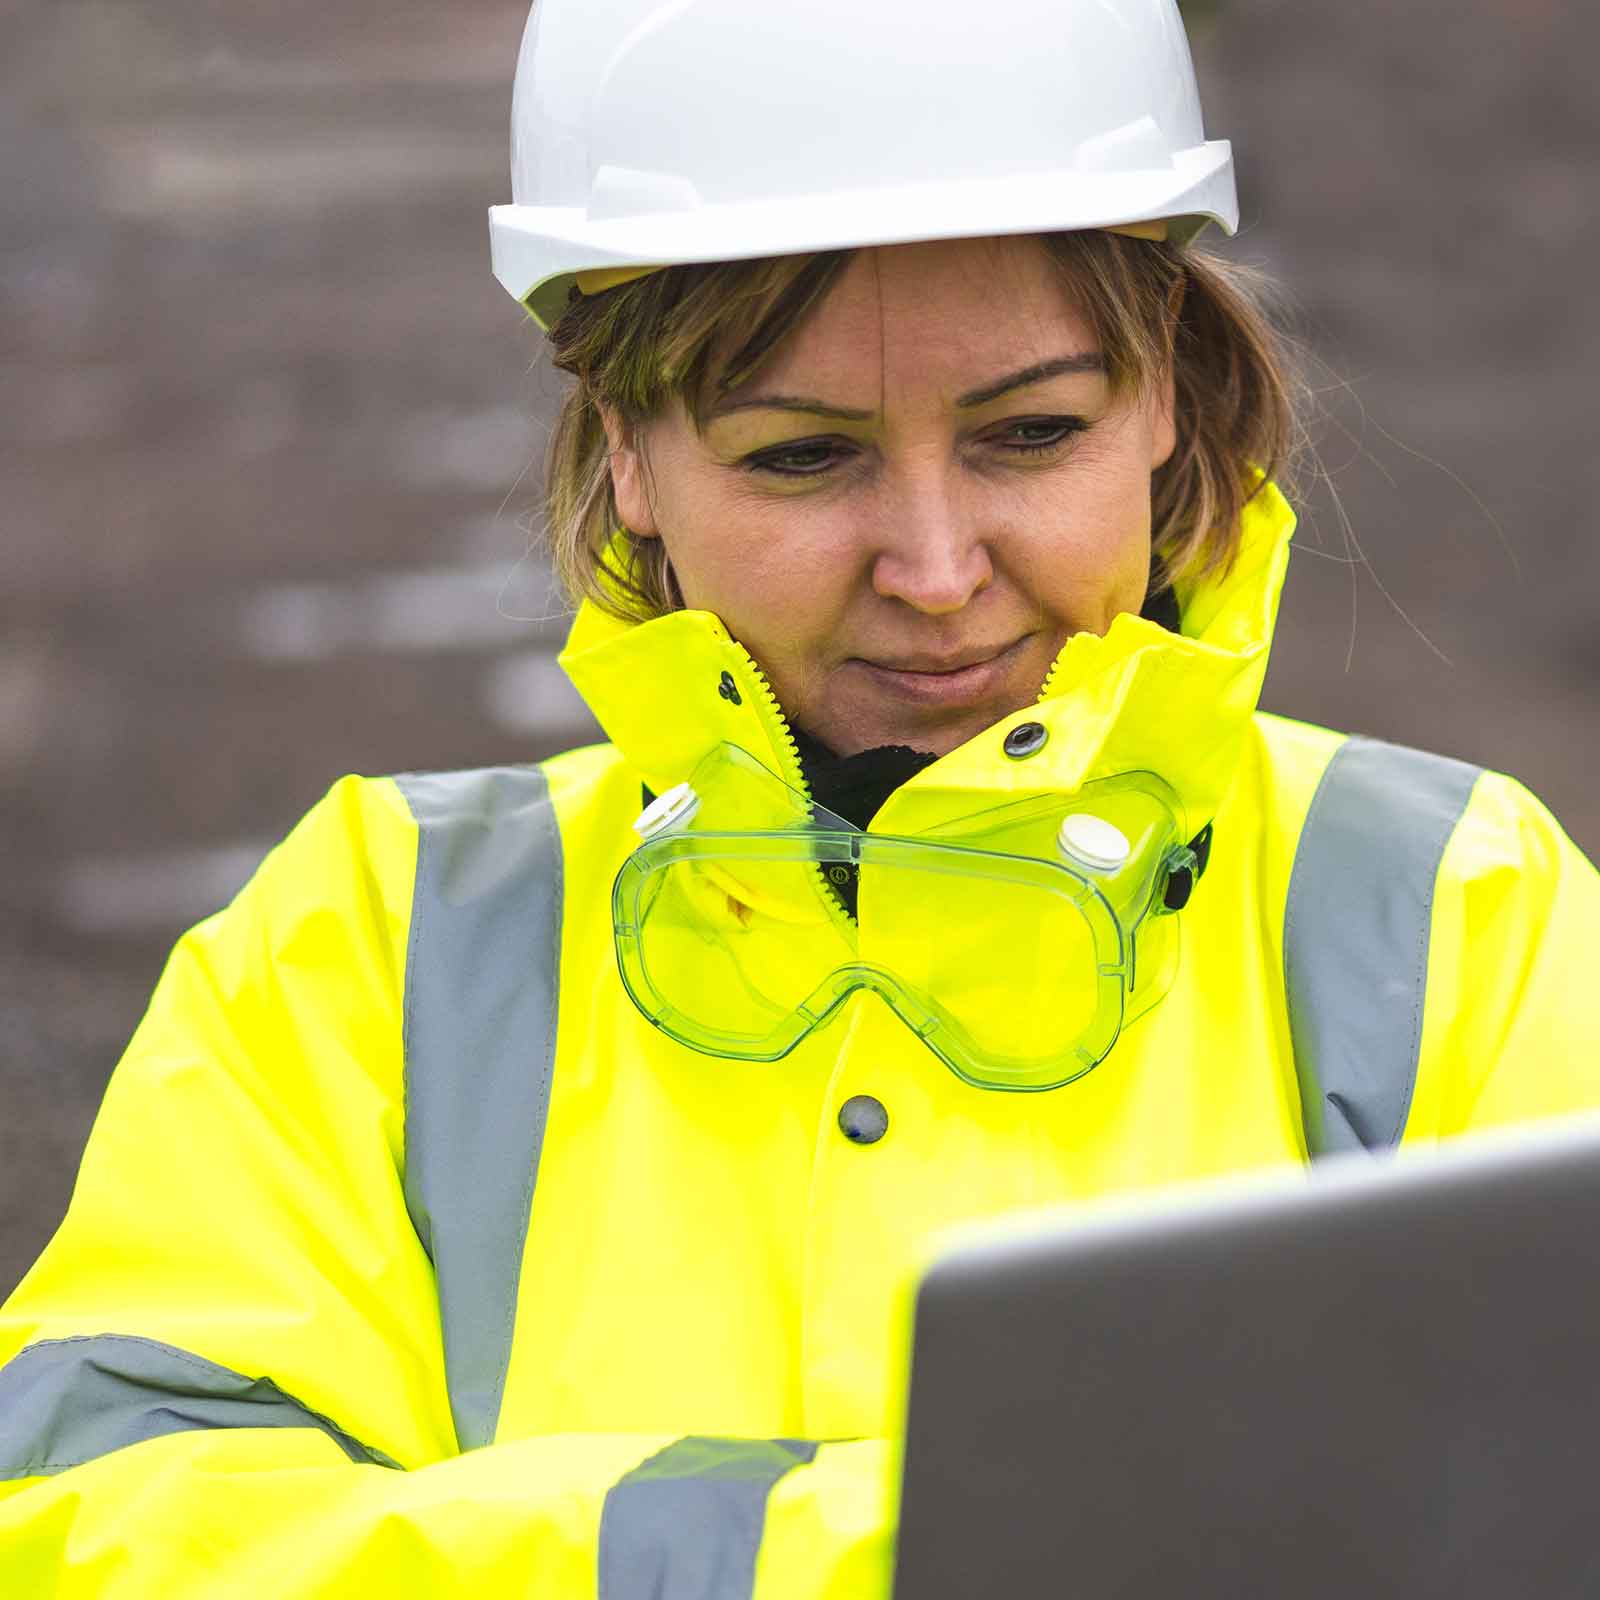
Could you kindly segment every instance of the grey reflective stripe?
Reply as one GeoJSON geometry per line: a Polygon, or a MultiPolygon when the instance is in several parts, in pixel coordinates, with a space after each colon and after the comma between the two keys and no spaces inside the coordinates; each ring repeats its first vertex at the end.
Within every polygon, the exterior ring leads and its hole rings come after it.
{"type": "Polygon", "coordinates": [[[143,1440],[186,1431],[226,1428],[312,1428],[330,1436],[354,1462],[397,1468],[395,1460],[360,1443],[324,1416],[299,1403],[266,1378],[250,1378],[175,1347],[133,1336],[104,1335],[45,1341],[29,1346],[0,1370],[0,1480],[55,1474],[143,1440]]]}
{"type": "Polygon", "coordinates": [[[543,770],[529,767],[397,778],[420,829],[405,994],[405,1195],[411,1218],[434,1265],[440,1302],[447,1384],[459,1445],[464,1450],[490,1443],[495,1435],[511,1348],[519,1277],[547,1112],[555,1047],[562,912],[562,853],[543,770]]]}
{"type": "Polygon", "coordinates": [[[600,1523],[598,1600],[750,1600],[770,1490],[790,1471],[815,1459],[816,1442],[785,1440],[770,1441],[687,1437],[665,1448],[620,1479],[607,1494],[600,1523]]]}
{"type": "Polygon", "coordinates": [[[1419,1057],[1435,882],[1442,857],[1482,769],[1462,762],[1361,738],[1351,738],[1338,749],[1323,775],[1301,834],[1287,899],[1284,935],[1286,993],[1309,1152],[1314,1157],[1347,1150],[1384,1148],[1399,1142],[1409,1113],[1419,1057]]]}

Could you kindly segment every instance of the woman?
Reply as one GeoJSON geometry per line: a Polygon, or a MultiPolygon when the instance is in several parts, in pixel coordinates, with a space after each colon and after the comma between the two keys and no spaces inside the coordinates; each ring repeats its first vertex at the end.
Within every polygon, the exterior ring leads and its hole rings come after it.
{"type": "Polygon", "coordinates": [[[496,269],[576,379],[551,455],[551,538],[580,609],[564,661],[611,740],[533,768],[339,783],[228,910],[185,938],[110,1089],[67,1222],[0,1322],[0,1572],[7,1594],[856,1595],[888,1579],[904,1293],[941,1226],[988,1213],[1458,1132],[1596,1103],[1600,1018],[1578,961],[1600,918],[1596,876],[1538,804],[1507,778],[1256,713],[1293,518],[1272,480],[1293,435],[1282,364],[1248,284],[1191,240],[1235,218],[1228,147],[1204,142],[1186,46],[1169,0],[995,0],[978,34],[955,4],[785,8],[546,0],[528,30],[515,113],[518,204],[494,213],[496,269]]]}

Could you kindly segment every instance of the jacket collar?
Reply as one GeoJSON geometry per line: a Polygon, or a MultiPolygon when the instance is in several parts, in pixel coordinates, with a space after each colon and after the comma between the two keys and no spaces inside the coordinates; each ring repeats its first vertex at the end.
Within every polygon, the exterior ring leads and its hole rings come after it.
{"type": "MultiPolygon", "coordinates": [[[[1133,614],[1118,615],[1104,637],[1085,632],[1069,639],[1050,671],[1038,703],[1013,714],[926,768],[892,795],[872,824],[873,832],[916,833],[1006,800],[1046,792],[1071,792],[1088,780],[1135,770],[1156,771],[1178,792],[1191,832],[1212,819],[1232,778],[1264,678],[1295,517],[1270,483],[1245,508],[1239,556],[1226,576],[1179,590],[1184,624],[1181,636],[1133,614]],[[1025,722],[1043,723],[1050,737],[1035,756],[1016,762],[1002,752],[1007,732],[1025,722]]],[[[758,665],[711,612],[684,610],[642,624],[619,621],[586,602],[578,612],[560,662],[614,745],[656,794],[686,779],[706,753],[724,740],[741,746],[800,788],[799,767],[787,721],[758,665]]]]}

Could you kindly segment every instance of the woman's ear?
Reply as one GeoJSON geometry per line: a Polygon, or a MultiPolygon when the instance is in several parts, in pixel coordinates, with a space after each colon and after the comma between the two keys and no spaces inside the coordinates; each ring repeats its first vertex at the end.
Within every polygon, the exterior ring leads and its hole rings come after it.
{"type": "Polygon", "coordinates": [[[1174,370],[1170,361],[1164,373],[1157,383],[1150,397],[1152,413],[1152,458],[1150,463],[1152,472],[1165,465],[1175,451],[1177,442],[1175,417],[1176,403],[1174,370]]]}
{"type": "Polygon", "coordinates": [[[614,498],[622,524],[633,534],[640,537],[658,537],[659,533],[648,489],[648,475],[637,426],[628,423],[611,407],[599,404],[598,409],[607,438],[609,466],[614,498]]]}
{"type": "Polygon", "coordinates": [[[1164,370],[1153,394],[1152,472],[1166,464],[1176,450],[1176,411],[1175,374],[1177,338],[1187,293],[1187,278],[1179,275],[1168,291],[1167,305],[1166,361],[1164,370]]]}

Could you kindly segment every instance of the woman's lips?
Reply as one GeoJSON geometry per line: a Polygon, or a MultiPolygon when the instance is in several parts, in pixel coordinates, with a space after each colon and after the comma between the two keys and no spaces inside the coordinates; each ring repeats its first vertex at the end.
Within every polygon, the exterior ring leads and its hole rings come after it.
{"type": "Polygon", "coordinates": [[[987,659],[947,670],[914,670],[858,658],[853,663],[880,689],[905,702],[928,708],[971,707],[992,698],[1014,670],[1017,657],[1026,641],[1026,635],[987,659]]]}

